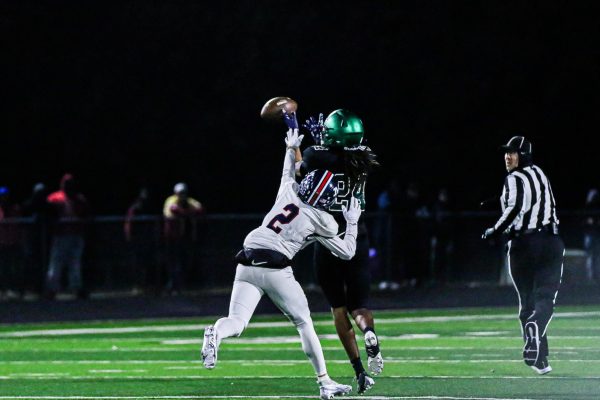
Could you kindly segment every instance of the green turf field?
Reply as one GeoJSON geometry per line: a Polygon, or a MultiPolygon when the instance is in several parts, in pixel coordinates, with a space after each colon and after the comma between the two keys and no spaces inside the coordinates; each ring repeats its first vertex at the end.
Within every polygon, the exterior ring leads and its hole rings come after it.
{"type": "MultiPolygon", "coordinates": [[[[204,370],[199,358],[202,328],[214,318],[50,324],[0,325],[0,399],[77,399],[108,398],[112,399],[309,398],[319,396],[311,366],[302,351],[295,329],[281,315],[256,317],[241,337],[224,341],[219,353],[219,362],[214,370],[204,370]]],[[[600,399],[600,307],[558,308],[550,327],[551,364],[555,371],[541,378],[521,361],[521,339],[515,309],[478,309],[376,312],[376,320],[386,367],[373,389],[359,397],[354,391],[350,397],[372,399],[600,399]]],[[[335,380],[351,384],[353,373],[327,314],[314,315],[316,328],[321,338],[330,374],[335,380]]]]}

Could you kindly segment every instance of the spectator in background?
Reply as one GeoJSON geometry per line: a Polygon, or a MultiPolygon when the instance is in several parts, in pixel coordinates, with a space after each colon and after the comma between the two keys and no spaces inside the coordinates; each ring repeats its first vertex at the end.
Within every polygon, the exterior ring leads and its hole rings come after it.
{"type": "Polygon", "coordinates": [[[400,223],[399,245],[402,253],[402,271],[407,279],[410,286],[417,286],[423,283],[427,275],[428,271],[427,259],[429,243],[429,238],[427,230],[427,219],[430,215],[424,200],[421,195],[419,187],[416,183],[409,183],[401,200],[399,211],[403,218],[400,223]]]}
{"type": "Polygon", "coordinates": [[[584,248],[587,253],[586,264],[587,273],[589,278],[594,280],[598,283],[600,283],[600,215],[594,215],[593,213],[600,212],[600,194],[598,190],[593,188],[588,191],[585,204],[584,209],[588,214],[585,216],[584,225],[584,248]]]}
{"type": "Polygon", "coordinates": [[[168,280],[166,289],[168,294],[173,295],[178,295],[182,287],[182,275],[184,268],[189,267],[194,251],[193,247],[197,237],[197,224],[198,218],[204,211],[202,204],[198,201],[188,196],[188,188],[185,183],[181,182],[175,185],[173,190],[174,194],[168,197],[164,204],[163,211],[163,215],[165,219],[164,231],[166,243],[167,259],[167,270],[168,280]]]}
{"type": "Polygon", "coordinates": [[[24,243],[25,265],[25,270],[29,285],[28,289],[32,289],[36,293],[42,293],[44,284],[45,269],[47,262],[49,231],[49,224],[52,213],[52,209],[47,200],[47,191],[44,183],[36,183],[29,198],[22,203],[23,216],[31,218],[31,224],[28,228],[26,234],[24,243]]]}
{"type": "Polygon", "coordinates": [[[125,239],[128,245],[128,254],[130,262],[131,270],[134,275],[134,280],[133,294],[140,294],[148,287],[149,271],[154,271],[156,263],[155,232],[153,228],[153,221],[140,220],[141,216],[147,215],[152,213],[149,198],[149,193],[147,188],[143,187],[134,201],[130,206],[127,211],[124,224],[124,233],[125,239]]]}
{"type": "Polygon", "coordinates": [[[69,290],[75,293],[78,298],[87,298],[88,293],[84,288],[82,281],[81,263],[84,247],[85,220],[89,213],[89,208],[87,200],[79,191],[76,180],[72,174],[67,173],[62,177],[59,190],[50,194],[47,199],[59,219],[54,228],[50,254],[50,260],[46,280],[46,298],[53,299],[60,288],[62,272],[66,266],[68,273],[69,290]]]}
{"type": "Polygon", "coordinates": [[[454,243],[453,239],[454,233],[454,223],[449,213],[451,213],[454,209],[450,200],[447,188],[441,188],[438,192],[437,197],[432,207],[433,224],[433,228],[431,240],[431,258],[430,262],[432,267],[431,276],[432,283],[446,283],[451,275],[452,269],[452,258],[454,251],[454,243]]]}
{"type": "Polygon", "coordinates": [[[24,290],[23,285],[22,254],[21,249],[22,237],[22,233],[19,223],[10,220],[20,216],[20,208],[11,200],[9,188],[5,186],[0,186],[0,298],[16,298],[23,295],[24,290]]]}
{"type": "Polygon", "coordinates": [[[397,179],[392,179],[388,184],[385,190],[380,193],[378,197],[377,203],[379,214],[376,219],[373,230],[373,240],[374,248],[369,252],[376,257],[379,273],[380,281],[377,287],[381,290],[397,290],[400,286],[399,282],[401,278],[398,273],[396,252],[392,250],[399,239],[397,233],[400,226],[397,222],[397,214],[400,204],[401,191],[397,179]]]}

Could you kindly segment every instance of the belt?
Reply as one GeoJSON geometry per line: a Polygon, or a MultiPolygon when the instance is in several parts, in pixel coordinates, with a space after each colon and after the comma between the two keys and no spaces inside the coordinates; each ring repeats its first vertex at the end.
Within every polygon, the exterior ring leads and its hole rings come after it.
{"type": "Polygon", "coordinates": [[[554,223],[551,223],[538,228],[526,229],[527,230],[511,231],[508,236],[512,238],[515,237],[519,237],[533,234],[542,232],[546,232],[555,235],[559,234],[558,224],[554,223]]]}
{"type": "Polygon", "coordinates": [[[283,254],[273,250],[265,249],[251,249],[247,248],[239,251],[234,258],[234,261],[245,266],[251,266],[276,269],[282,269],[292,265],[292,260],[291,260],[283,254]]]}

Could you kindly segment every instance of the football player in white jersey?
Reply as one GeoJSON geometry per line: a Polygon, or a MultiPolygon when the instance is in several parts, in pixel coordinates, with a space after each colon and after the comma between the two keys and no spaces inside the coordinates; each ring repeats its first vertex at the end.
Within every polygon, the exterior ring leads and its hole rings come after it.
{"type": "Polygon", "coordinates": [[[300,146],[303,136],[298,136],[298,129],[291,129],[287,131],[285,159],[281,181],[275,204],[260,226],[248,234],[244,241],[243,248],[235,258],[238,263],[230,301],[228,317],[219,319],[214,325],[205,328],[202,356],[204,366],[209,369],[215,368],[220,343],[225,338],[240,335],[247,326],[258,303],[263,295],[267,295],[273,302],[295,325],[300,335],[303,349],[315,369],[322,399],[330,399],[337,395],[343,395],[351,391],[351,386],[337,383],[328,376],[321,346],[313,325],[306,297],[301,287],[294,277],[291,265],[292,260],[298,251],[314,241],[321,243],[339,258],[352,259],[356,249],[357,224],[361,211],[357,200],[353,199],[343,213],[348,225],[343,239],[337,236],[338,226],[333,217],[325,211],[335,199],[338,190],[331,172],[326,170],[315,170],[308,174],[298,186],[295,180],[295,150],[300,146]]]}

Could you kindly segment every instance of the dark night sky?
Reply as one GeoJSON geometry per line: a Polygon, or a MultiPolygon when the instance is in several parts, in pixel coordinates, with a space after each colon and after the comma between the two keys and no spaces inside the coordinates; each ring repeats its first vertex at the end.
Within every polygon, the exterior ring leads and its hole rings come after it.
{"type": "Polygon", "coordinates": [[[264,101],[284,94],[298,100],[300,117],[344,107],[361,114],[370,144],[384,166],[372,179],[368,189],[372,199],[391,176],[404,183],[414,179],[428,192],[441,185],[449,185],[462,209],[475,209],[477,201],[500,192],[504,174],[502,157],[496,147],[521,132],[533,141],[535,160],[550,176],[559,205],[574,207],[582,204],[587,187],[600,184],[593,140],[599,131],[600,23],[597,2],[561,1],[398,1],[321,2],[241,1],[206,2],[165,0],[108,2],[22,1],[0,3],[0,33],[2,37],[2,143],[0,185],[10,185],[17,199],[25,197],[35,181],[43,181],[54,190],[63,171],[74,171],[98,213],[123,213],[142,183],[148,184],[159,201],[169,194],[175,181],[188,181],[192,195],[207,205],[209,212],[262,212],[268,210],[274,200],[283,154],[283,128],[266,125],[257,115],[264,101]]]}

